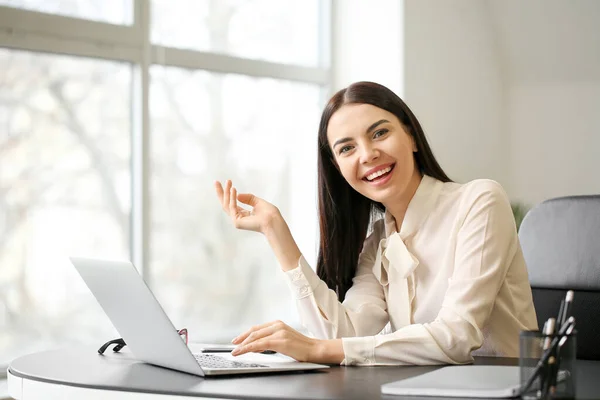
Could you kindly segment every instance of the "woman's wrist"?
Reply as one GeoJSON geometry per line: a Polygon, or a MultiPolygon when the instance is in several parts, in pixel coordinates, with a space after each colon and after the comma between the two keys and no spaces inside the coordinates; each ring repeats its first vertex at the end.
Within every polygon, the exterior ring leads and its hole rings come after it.
{"type": "Polygon", "coordinates": [[[266,236],[272,234],[275,230],[280,229],[279,227],[282,223],[286,223],[280,211],[277,207],[273,206],[266,214],[266,218],[264,219],[262,224],[259,230],[266,236]]]}
{"type": "Polygon", "coordinates": [[[297,267],[301,254],[299,249],[291,234],[288,225],[279,212],[273,216],[263,232],[281,266],[284,271],[288,271],[297,267]]]}
{"type": "Polygon", "coordinates": [[[343,361],[345,357],[343,347],[342,339],[329,339],[323,340],[315,339],[314,354],[311,358],[315,362],[319,363],[335,364],[339,364],[343,361]]]}

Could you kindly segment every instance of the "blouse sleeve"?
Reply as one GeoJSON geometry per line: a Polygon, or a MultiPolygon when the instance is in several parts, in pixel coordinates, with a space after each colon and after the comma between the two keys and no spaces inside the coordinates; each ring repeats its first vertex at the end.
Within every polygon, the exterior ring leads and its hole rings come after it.
{"type": "Polygon", "coordinates": [[[314,336],[321,339],[330,339],[351,336],[361,336],[378,334],[388,322],[388,317],[385,298],[382,287],[373,274],[373,267],[382,229],[381,222],[376,223],[374,231],[366,240],[359,258],[356,275],[353,279],[353,284],[346,294],[344,302],[340,304],[336,293],[327,286],[317,275],[302,256],[298,267],[285,273],[288,282],[295,296],[300,318],[305,328],[314,336]]]}

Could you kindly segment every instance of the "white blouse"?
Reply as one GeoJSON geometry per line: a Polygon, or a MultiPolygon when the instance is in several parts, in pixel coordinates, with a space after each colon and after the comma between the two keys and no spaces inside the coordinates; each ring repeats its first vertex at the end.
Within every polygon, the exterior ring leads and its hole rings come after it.
{"type": "Polygon", "coordinates": [[[339,302],[335,292],[329,289],[302,256],[297,268],[285,273],[296,298],[302,323],[313,336],[322,339],[342,338],[346,365],[420,365],[450,363],[455,364],[472,362],[472,354],[518,357],[519,331],[537,329],[537,323],[527,271],[517,234],[513,215],[507,196],[499,184],[490,180],[476,180],[466,184],[446,183],[425,175],[409,204],[399,234],[393,217],[387,212],[385,218],[376,222],[373,231],[367,238],[359,258],[356,275],[343,303],[339,302]],[[392,333],[381,332],[388,322],[392,333]]]}

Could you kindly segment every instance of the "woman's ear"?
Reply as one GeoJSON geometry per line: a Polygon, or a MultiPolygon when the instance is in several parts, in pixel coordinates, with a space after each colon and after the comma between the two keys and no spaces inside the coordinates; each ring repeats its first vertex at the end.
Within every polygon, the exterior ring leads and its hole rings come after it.
{"type": "Polygon", "coordinates": [[[413,153],[417,153],[418,151],[418,150],[414,136],[411,135],[410,138],[411,136],[412,147],[413,153]]]}

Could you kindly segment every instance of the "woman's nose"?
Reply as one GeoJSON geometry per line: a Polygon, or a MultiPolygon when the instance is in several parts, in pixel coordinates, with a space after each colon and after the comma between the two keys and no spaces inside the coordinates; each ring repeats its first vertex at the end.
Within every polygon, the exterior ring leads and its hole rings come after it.
{"type": "Polygon", "coordinates": [[[373,161],[379,157],[379,150],[374,147],[375,146],[368,145],[362,147],[361,158],[361,162],[364,163],[369,163],[373,161]]]}

